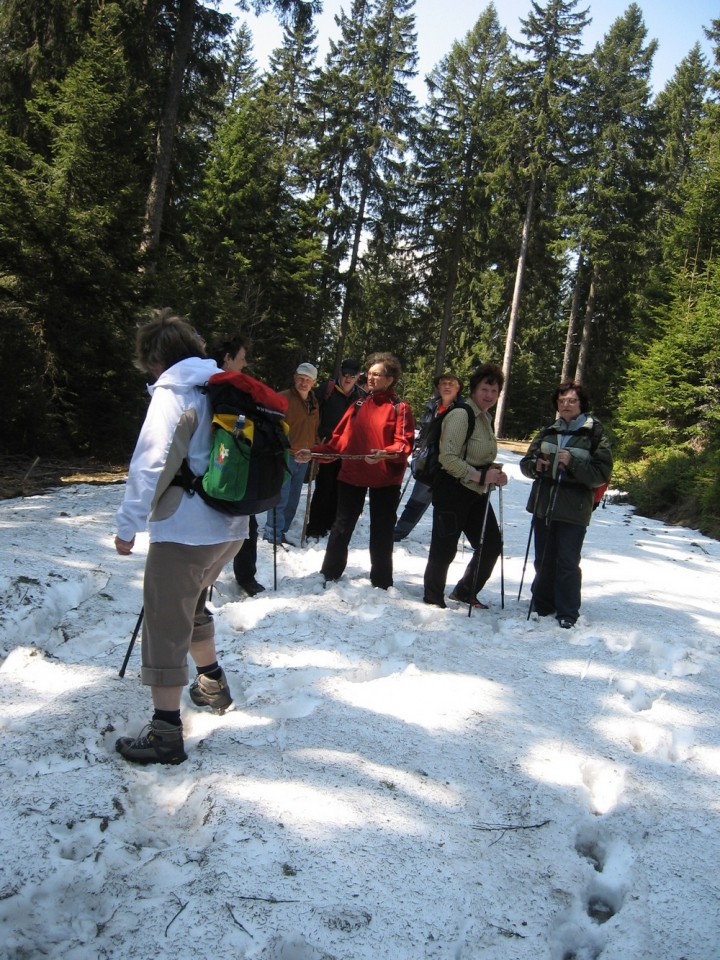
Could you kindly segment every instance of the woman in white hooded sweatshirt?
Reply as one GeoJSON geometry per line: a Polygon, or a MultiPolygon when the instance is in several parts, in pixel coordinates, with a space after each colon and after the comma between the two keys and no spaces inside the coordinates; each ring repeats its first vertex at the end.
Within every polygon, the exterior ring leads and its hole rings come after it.
{"type": "Polygon", "coordinates": [[[191,655],[198,673],[189,690],[193,703],[223,714],[233,703],[223,669],[217,663],[212,616],[205,606],[208,589],[238,550],[247,532],[247,517],[230,517],[211,508],[198,495],[191,495],[172,483],[185,457],[192,472],[200,476],[206,471],[211,449],[211,420],[209,400],[202,388],[219,369],[214,361],[205,357],[202,341],[188,323],[164,310],[137,331],[135,366],[157,378],[149,390],[151,401],[130,464],[124,499],[117,515],[118,530],[114,545],[121,555],[131,554],[137,532],[149,527],[149,545],[143,585],[142,682],[150,686],[155,710],[151,722],[135,737],[119,737],[115,749],[129,762],[177,764],[185,760],[179,702],[188,680],[187,653],[191,655]]]}

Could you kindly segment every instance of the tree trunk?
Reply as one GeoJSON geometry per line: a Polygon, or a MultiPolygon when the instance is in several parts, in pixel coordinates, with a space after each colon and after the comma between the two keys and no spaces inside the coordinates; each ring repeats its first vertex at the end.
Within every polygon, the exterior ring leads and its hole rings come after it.
{"type": "Polygon", "coordinates": [[[154,169],[147,197],[142,239],[140,247],[141,254],[152,264],[158,248],[172,161],[177,121],[182,88],[189,55],[191,50],[196,6],[196,0],[179,0],[178,17],[168,83],[157,135],[154,169]]]}
{"type": "Polygon", "coordinates": [[[445,357],[455,291],[457,286],[458,278],[458,269],[461,257],[467,217],[467,185],[470,180],[473,158],[471,151],[466,158],[465,167],[465,175],[462,190],[459,215],[453,238],[451,257],[448,272],[448,280],[443,307],[443,313],[436,356],[436,375],[441,375],[445,369],[445,357]]]}
{"type": "Polygon", "coordinates": [[[336,347],[335,362],[335,369],[339,369],[342,359],[348,332],[350,316],[353,304],[353,298],[357,277],[357,268],[359,260],[359,253],[365,219],[365,213],[370,186],[370,170],[369,167],[363,180],[360,201],[356,219],[352,249],[345,284],[345,295],[341,314],[338,339],[336,347]]]}
{"type": "Polygon", "coordinates": [[[590,284],[584,319],[583,328],[577,364],[574,377],[575,381],[581,383],[587,363],[594,311],[596,295],[596,276],[595,269],[593,266],[590,284]]]}
{"type": "Polygon", "coordinates": [[[580,293],[584,263],[582,251],[579,256],[577,265],[569,320],[561,375],[561,383],[569,378],[573,349],[575,345],[575,340],[579,308],[580,293]]]}
{"type": "Polygon", "coordinates": [[[504,417],[515,337],[518,323],[521,295],[530,236],[534,214],[534,202],[536,190],[536,183],[533,178],[530,187],[522,235],[520,252],[517,266],[515,284],[506,340],[505,350],[502,367],[505,379],[504,388],[500,393],[495,416],[495,432],[498,437],[502,437],[504,417]]]}

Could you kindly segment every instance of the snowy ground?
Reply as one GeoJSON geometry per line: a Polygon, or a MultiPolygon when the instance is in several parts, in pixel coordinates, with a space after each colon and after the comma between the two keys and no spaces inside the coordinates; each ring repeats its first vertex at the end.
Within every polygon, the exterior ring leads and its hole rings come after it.
{"type": "MultiPolygon", "coordinates": [[[[111,539],[122,486],[79,486],[0,504],[0,603],[3,857],[0,884],[0,953],[3,958],[261,958],[265,960],[716,960],[720,955],[720,798],[719,543],[691,531],[637,518],[621,504],[596,511],[584,548],[584,616],[572,633],[546,621],[526,620],[527,592],[516,602],[530,519],[523,509],[528,490],[513,453],[502,454],[512,479],[504,493],[506,604],[501,610],[500,570],[482,596],[492,608],[468,618],[464,608],[437,610],[420,602],[431,514],[395,552],[395,587],[387,593],[372,589],[366,577],[367,518],[360,521],[345,578],[323,592],[318,574],[323,545],[279,553],[277,591],[241,601],[228,567],[213,593],[219,648],[239,709],[220,718],[182,704],[188,762],[178,767],[141,769],[125,763],[113,752],[116,736],[138,731],[151,715],[148,692],[138,681],[138,649],[123,680],[117,675],[141,605],[145,538],[131,558],[116,556],[111,539]]],[[[272,548],[261,543],[259,579],[272,588],[272,548]]],[[[459,554],[450,583],[463,567],[459,554]]]]}

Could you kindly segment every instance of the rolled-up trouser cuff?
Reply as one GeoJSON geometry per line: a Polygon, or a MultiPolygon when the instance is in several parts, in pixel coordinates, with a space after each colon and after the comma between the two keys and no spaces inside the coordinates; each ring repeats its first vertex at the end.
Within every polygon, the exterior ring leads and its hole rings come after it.
{"type": "Polygon", "coordinates": [[[186,663],[184,667],[168,668],[163,668],[141,667],[141,681],[144,685],[160,687],[186,686],[189,678],[189,671],[186,663]]]}

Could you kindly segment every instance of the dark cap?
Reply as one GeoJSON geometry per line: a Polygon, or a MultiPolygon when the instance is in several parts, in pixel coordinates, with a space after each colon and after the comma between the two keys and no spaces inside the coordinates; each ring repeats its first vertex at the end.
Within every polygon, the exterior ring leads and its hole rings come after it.
{"type": "Polygon", "coordinates": [[[341,372],[343,375],[352,376],[359,374],[361,366],[358,360],[352,358],[343,359],[341,366],[341,372]]]}
{"type": "Polygon", "coordinates": [[[450,371],[446,371],[441,374],[435,378],[433,382],[436,389],[438,387],[441,380],[446,379],[453,379],[458,383],[459,387],[459,392],[461,392],[463,387],[462,383],[459,379],[454,373],[450,371]]]}

